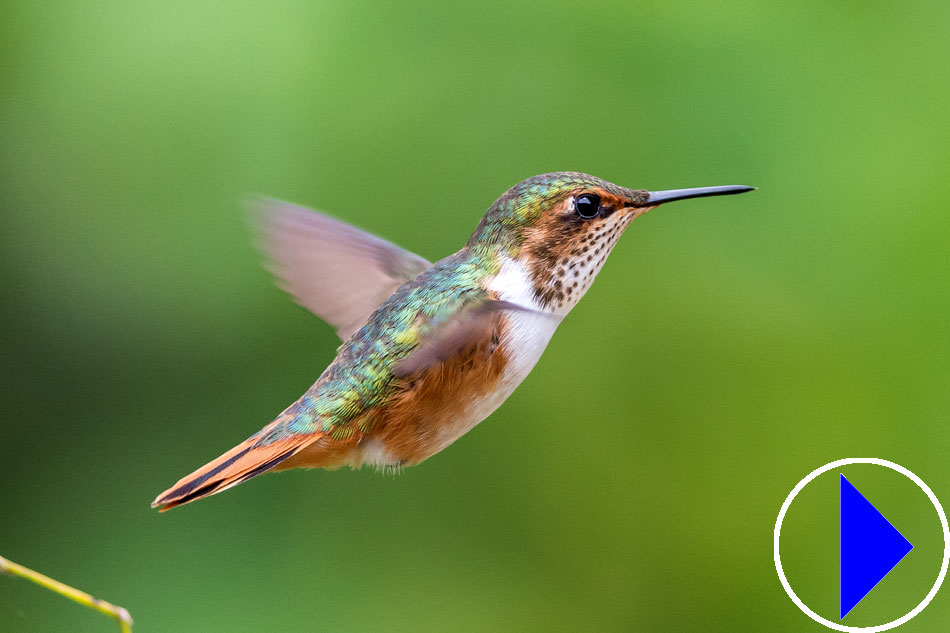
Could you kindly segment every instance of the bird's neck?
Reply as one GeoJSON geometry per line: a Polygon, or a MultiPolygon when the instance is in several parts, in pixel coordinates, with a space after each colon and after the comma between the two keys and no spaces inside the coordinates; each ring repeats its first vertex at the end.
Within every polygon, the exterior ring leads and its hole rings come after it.
{"type": "Polygon", "coordinates": [[[475,239],[475,235],[466,246],[470,261],[485,271],[486,289],[500,298],[531,310],[562,316],[569,312],[583,293],[577,293],[578,281],[573,270],[568,271],[567,264],[541,257],[524,247],[524,240],[508,227],[508,231],[502,232],[488,231],[488,235],[475,239]]]}

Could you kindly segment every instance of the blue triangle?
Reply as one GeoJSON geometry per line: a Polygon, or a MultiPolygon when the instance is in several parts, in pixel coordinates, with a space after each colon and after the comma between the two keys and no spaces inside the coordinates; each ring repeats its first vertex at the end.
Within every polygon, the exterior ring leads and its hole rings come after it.
{"type": "Polygon", "coordinates": [[[912,549],[913,545],[896,529],[887,520],[843,475],[840,475],[840,619],[844,618],[912,549]]]}

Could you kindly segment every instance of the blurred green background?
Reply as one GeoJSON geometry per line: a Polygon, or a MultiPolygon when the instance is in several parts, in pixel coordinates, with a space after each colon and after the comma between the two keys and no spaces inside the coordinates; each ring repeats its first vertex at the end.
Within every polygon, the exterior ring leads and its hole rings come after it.
{"type": "MultiPolygon", "coordinates": [[[[821,631],[785,595],[772,566],[772,527],[785,495],[812,469],[843,456],[877,456],[904,464],[950,501],[950,282],[950,4],[943,2],[505,2],[475,3],[373,2],[3,2],[0,18],[0,358],[0,553],[130,609],[138,631],[821,631]],[[324,209],[434,260],[458,249],[496,196],[523,178],[553,170],[582,170],[631,187],[666,188],[741,183],[761,188],[747,196],[678,203],[636,221],[591,291],[565,322],[533,374],[496,414],[448,450],[397,477],[361,472],[298,471],[260,478],[235,490],[161,516],[147,506],[159,491],[261,427],[309,386],[331,359],[338,343],[331,329],[276,290],[252,246],[240,201],[260,192],[324,209]]],[[[109,631],[113,623],[18,580],[0,578],[0,632],[109,631]]],[[[946,631],[950,605],[946,589],[905,631],[946,631]]],[[[827,521],[833,498],[789,513],[790,526],[827,521]]],[[[899,520],[915,534],[935,528],[927,504],[899,520]]],[[[818,549],[798,546],[796,569],[837,564],[818,549]]]]}

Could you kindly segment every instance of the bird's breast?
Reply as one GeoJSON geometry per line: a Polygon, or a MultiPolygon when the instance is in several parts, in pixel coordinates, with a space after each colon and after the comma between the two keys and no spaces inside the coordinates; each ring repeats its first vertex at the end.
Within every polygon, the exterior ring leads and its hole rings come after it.
{"type": "Polygon", "coordinates": [[[447,447],[495,411],[527,376],[539,360],[561,318],[536,308],[527,271],[516,260],[507,259],[498,274],[488,282],[487,289],[500,299],[529,309],[499,311],[488,337],[461,351],[455,356],[412,377],[379,414],[371,437],[362,442],[359,452],[352,457],[353,465],[370,464],[381,466],[410,465],[419,462],[447,447]]]}

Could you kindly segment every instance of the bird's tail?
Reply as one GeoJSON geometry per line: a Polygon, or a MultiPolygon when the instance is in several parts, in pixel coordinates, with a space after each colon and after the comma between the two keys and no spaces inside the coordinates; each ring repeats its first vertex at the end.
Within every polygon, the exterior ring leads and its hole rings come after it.
{"type": "Polygon", "coordinates": [[[177,506],[217,493],[244,482],[251,478],[275,468],[322,437],[324,433],[296,434],[280,433],[281,427],[287,426],[287,412],[253,436],[197,470],[181,479],[152,502],[152,507],[159,507],[162,512],[177,506]]]}

